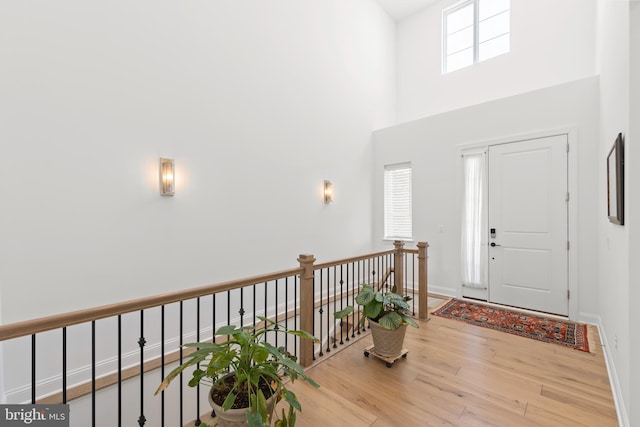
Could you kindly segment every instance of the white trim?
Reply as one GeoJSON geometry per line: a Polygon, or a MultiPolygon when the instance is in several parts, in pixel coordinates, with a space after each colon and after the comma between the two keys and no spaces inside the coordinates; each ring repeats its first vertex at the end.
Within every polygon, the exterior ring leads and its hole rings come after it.
{"type": "Polygon", "coordinates": [[[626,412],[622,390],[618,379],[618,375],[615,367],[614,360],[611,353],[601,316],[596,314],[586,313],[581,312],[580,317],[581,321],[597,326],[599,334],[610,385],[616,410],[618,422],[620,427],[630,427],[630,423],[626,412]]]}
{"type": "Polygon", "coordinates": [[[461,296],[460,294],[460,290],[455,288],[435,286],[429,283],[428,288],[428,292],[431,293],[440,295],[453,298],[457,298],[461,296]]]}
{"type": "MultiPolygon", "coordinates": [[[[522,133],[496,138],[473,141],[457,144],[459,155],[470,150],[478,150],[484,147],[562,135],[567,135],[567,141],[569,145],[568,162],[568,190],[570,194],[570,199],[568,205],[568,216],[569,220],[568,229],[570,245],[568,264],[568,287],[571,297],[569,301],[569,319],[574,320],[578,319],[578,302],[579,298],[578,275],[578,255],[579,251],[578,236],[578,217],[577,213],[578,201],[578,126],[568,125],[564,127],[522,133]]],[[[460,195],[461,189],[460,184],[458,190],[460,195]]]]}

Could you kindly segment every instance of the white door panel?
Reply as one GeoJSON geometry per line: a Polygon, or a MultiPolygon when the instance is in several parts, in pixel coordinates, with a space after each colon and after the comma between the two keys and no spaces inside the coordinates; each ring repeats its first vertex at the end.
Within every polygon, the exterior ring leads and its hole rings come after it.
{"type": "Polygon", "coordinates": [[[489,147],[489,229],[495,229],[495,237],[490,237],[489,242],[497,246],[489,246],[489,299],[493,302],[564,315],[568,314],[567,291],[568,287],[567,216],[567,135],[556,136],[493,146],[489,147]]]}

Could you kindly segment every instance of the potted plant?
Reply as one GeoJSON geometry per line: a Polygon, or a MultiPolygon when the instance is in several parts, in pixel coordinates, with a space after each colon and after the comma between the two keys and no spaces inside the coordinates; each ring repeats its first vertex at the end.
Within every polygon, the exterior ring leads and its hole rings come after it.
{"type": "Polygon", "coordinates": [[[292,382],[299,378],[316,387],[320,386],[308,376],[292,355],[283,348],[277,348],[265,340],[267,333],[283,333],[317,341],[312,335],[304,331],[290,330],[262,316],[260,320],[266,325],[262,328],[248,327],[241,328],[234,325],[223,326],[215,332],[214,337],[222,337],[215,342],[205,342],[189,343],[184,346],[196,349],[187,356],[188,360],[170,372],[157,389],[156,394],[167,388],[173,379],[186,369],[199,364],[193,371],[189,386],[194,387],[201,383],[210,385],[209,400],[216,414],[218,426],[235,426],[244,420],[248,426],[262,427],[271,425],[273,408],[279,400],[284,399],[289,405],[288,414],[283,408],[281,418],[272,423],[278,427],[295,425],[296,411],[301,411],[301,406],[293,392],[287,389],[285,376],[292,382]]]}
{"type": "MultiPolygon", "coordinates": [[[[418,325],[408,314],[411,297],[398,294],[396,285],[389,291],[375,291],[372,285],[365,284],[354,300],[362,307],[362,318],[360,322],[360,327],[364,326],[366,319],[369,319],[375,352],[379,355],[388,358],[394,358],[401,354],[407,324],[418,329],[418,325]]],[[[343,318],[354,312],[353,306],[349,306],[343,310],[334,313],[335,318],[343,318]]]]}

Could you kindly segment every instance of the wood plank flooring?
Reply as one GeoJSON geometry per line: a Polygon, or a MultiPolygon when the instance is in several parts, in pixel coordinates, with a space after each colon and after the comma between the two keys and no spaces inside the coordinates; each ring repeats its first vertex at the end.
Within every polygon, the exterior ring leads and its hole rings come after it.
{"type": "MultiPolygon", "coordinates": [[[[596,352],[587,353],[431,315],[431,321],[420,323],[420,329],[408,328],[404,346],[409,349],[408,357],[397,361],[392,368],[387,368],[384,362],[372,357],[364,358],[363,349],[371,343],[370,336],[364,336],[349,347],[309,368],[308,374],[322,385],[319,390],[300,382],[291,385],[302,404],[303,411],[298,415],[297,426],[383,427],[392,426],[503,426],[507,427],[534,426],[617,426],[617,418],[599,337],[592,338],[589,343],[596,352]]],[[[443,301],[430,297],[430,308],[443,301]]]]}

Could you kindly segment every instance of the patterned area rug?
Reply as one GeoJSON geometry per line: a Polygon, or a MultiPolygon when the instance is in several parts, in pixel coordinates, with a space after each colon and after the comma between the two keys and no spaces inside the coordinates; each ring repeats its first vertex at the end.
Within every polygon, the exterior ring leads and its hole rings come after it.
{"type": "Polygon", "coordinates": [[[460,300],[452,299],[431,313],[434,315],[451,319],[460,320],[470,324],[493,329],[541,341],[553,343],[583,351],[589,353],[589,346],[587,336],[587,325],[583,324],[546,318],[509,310],[499,309],[483,305],[460,300]]]}

